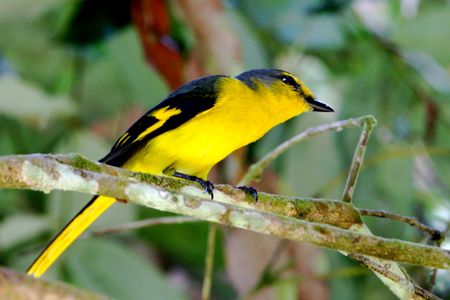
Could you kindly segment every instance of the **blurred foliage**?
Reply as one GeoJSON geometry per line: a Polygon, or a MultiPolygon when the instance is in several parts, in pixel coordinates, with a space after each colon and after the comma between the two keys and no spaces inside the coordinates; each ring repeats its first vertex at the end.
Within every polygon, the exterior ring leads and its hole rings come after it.
{"type": "MultiPolygon", "coordinates": [[[[277,67],[287,69],[299,75],[318,96],[336,109],[336,114],[306,114],[274,130],[250,148],[250,160],[255,160],[286,138],[308,127],[344,118],[372,114],[379,120],[379,126],[369,145],[366,162],[354,198],[357,206],[416,216],[422,221],[444,231],[450,224],[450,42],[447,31],[450,25],[450,3],[446,1],[367,1],[262,0],[257,2],[248,0],[223,0],[224,11],[240,41],[242,49],[242,63],[245,68],[277,67]]],[[[129,1],[27,0],[0,0],[0,155],[40,152],[79,152],[93,159],[100,158],[124,129],[143,112],[163,99],[169,90],[161,76],[145,62],[138,37],[130,21],[129,1]]],[[[207,225],[201,223],[162,226],[100,238],[77,241],[49,272],[50,276],[121,299],[142,299],[150,295],[160,299],[179,299],[194,298],[200,286],[205,252],[207,225]]],[[[0,195],[0,264],[23,270],[49,240],[83,205],[79,198],[89,198],[84,195],[58,192],[47,195],[26,191],[2,191],[0,195]]],[[[275,163],[280,192],[295,195],[339,198],[359,133],[355,129],[347,132],[325,134],[297,146],[275,163]]],[[[334,299],[394,299],[393,295],[369,272],[346,273],[338,271],[358,267],[355,263],[331,251],[327,251],[318,275],[325,279],[334,299]]],[[[118,204],[94,224],[94,229],[146,217],[158,217],[164,213],[118,204]]],[[[384,220],[366,219],[372,230],[379,235],[421,242],[425,237],[404,225],[384,220]]],[[[227,278],[222,252],[218,250],[214,290],[215,299],[232,299],[237,296],[227,278]]],[[[174,39],[190,47],[198,47],[191,29],[173,13],[171,23],[174,39]]],[[[450,299],[450,273],[439,272],[435,293],[450,299]]],[[[292,280],[276,286],[283,299],[295,299],[296,280],[292,280]]],[[[417,268],[408,268],[421,285],[426,285],[428,272],[417,268]]],[[[176,9],[175,1],[171,1],[170,9],[176,9]]]]}

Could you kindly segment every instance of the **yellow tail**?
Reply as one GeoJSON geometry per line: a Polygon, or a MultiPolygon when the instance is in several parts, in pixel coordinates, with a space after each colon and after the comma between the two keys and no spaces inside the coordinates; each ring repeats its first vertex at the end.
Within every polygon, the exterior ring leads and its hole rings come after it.
{"type": "Polygon", "coordinates": [[[55,261],[74,240],[85,231],[87,227],[91,224],[108,208],[115,202],[114,198],[103,196],[96,196],[72,219],[50,243],[46,248],[32,264],[27,271],[26,273],[35,277],[40,277],[55,261]]]}

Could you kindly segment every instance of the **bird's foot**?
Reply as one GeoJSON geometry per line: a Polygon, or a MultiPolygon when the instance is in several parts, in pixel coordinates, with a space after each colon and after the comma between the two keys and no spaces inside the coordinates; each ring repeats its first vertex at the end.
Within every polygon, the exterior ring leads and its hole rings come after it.
{"type": "Polygon", "coordinates": [[[204,180],[196,176],[184,174],[184,173],[175,172],[174,171],[173,176],[176,177],[192,181],[199,183],[202,186],[203,190],[204,191],[208,193],[210,196],[212,200],[214,197],[213,193],[214,187],[213,183],[207,180],[204,180]]]}
{"type": "Polygon", "coordinates": [[[250,195],[255,201],[256,203],[258,200],[258,193],[256,189],[252,187],[246,186],[237,186],[236,188],[243,190],[246,194],[250,195]]]}

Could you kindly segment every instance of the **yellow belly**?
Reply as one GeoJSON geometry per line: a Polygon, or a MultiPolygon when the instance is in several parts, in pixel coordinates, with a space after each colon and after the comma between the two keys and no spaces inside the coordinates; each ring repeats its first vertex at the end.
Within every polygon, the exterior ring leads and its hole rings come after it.
{"type": "Polygon", "coordinates": [[[244,146],[258,139],[270,129],[265,126],[252,126],[253,121],[249,119],[247,115],[235,115],[229,118],[224,118],[219,106],[198,116],[182,125],[175,130],[169,131],[153,139],[124,165],[125,168],[136,171],[157,174],[161,174],[168,169],[187,174],[205,178],[212,167],[235,150],[244,146]]]}

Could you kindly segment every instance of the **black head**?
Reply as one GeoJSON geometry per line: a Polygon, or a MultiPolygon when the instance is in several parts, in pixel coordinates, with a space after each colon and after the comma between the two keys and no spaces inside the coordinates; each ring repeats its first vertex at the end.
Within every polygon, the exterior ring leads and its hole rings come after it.
{"type": "Polygon", "coordinates": [[[256,89],[260,83],[270,86],[277,82],[282,82],[285,86],[290,88],[297,92],[301,98],[309,104],[313,111],[326,112],[333,112],[334,110],[330,107],[322,102],[316,101],[314,96],[310,89],[303,84],[298,78],[288,72],[282,70],[276,69],[256,69],[247,71],[235,77],[244,83],[252,89],[256,89]]]}

